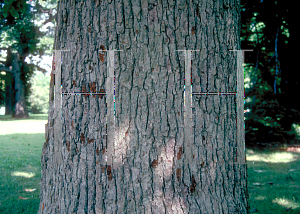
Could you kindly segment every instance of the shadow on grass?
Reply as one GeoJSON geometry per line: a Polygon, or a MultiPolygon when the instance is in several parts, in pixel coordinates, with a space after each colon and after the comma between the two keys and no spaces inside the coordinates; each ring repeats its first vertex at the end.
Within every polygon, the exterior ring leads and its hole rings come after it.
{"type": "Polygon", "coordinates": [[[246,152],[248,164],[248,185],[249,193],[250,213],[264,213],[268,214],[291,213],[300,213],[300,179],[299,181],[300,173],[300,155],[297,150],[294,152],[287,149],[263,149],[247,148],[246,152]]]}
{"type": "Polygon", "coordinates": [[[43,142],[45,141],[43,133],[31,134],[23,134],[15,133],[0,136],[0,179],[0,213],[6,214],[11,213],[22,213],[28,214],[37,213],[39,205],[40,182],[41,174],[41,165],[40,161],[43,142]]]}
{"type": "MultiPolygon", "coordinates": [[[[287,147],[283,149],[265,149],[247,148],[246,152],[248,164],[248,176],[249,200],[251,213],[279,214],[280,213],[300,213],[300,179],[300,154],[298,148],[287,147]]],[[[41,165],[40,161],[42,148],[44,141],[44,133],[28,134],[13,133],[13,134],[0,135],[0,213],[6,214],[11,213],[22,213],[29,214],[38,212],[40,187],[41,165]]]]}

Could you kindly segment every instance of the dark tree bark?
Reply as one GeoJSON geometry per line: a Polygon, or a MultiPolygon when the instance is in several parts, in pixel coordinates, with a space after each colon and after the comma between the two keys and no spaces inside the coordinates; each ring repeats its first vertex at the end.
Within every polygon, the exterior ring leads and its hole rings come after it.
{"type": "MultiPolygon", "coordinates": [[[[248,213],[246,164],[238,164],[234,161],[238,158],[237,153],[244,155],[244,145],[237,133],[237,128],[244,125],[234,115],[243,111],[243,105],[238,104],[240,109],[236,110],[237,97],[230,95],[192,95],[193,116],[188,108],[185,112],[184,93],[184,84],[188,88],[190,83],[184,80],[188,66],[183,50],[201,50],[193,53],[191,72],[194,92],[237,92],[237,53],[228,49],[240,49],[239,31],[240,5],[239,0],[227,1],[223,0],[193,1],[108,1],[104,0],[70,1],[63,0],[58,2],[57,25],[55,36],[54,50],[71,50],[55,53],[55,69],[51,75],[48,124],[46,124],[45,141],[42,152],[42,171],[39,213],[248,213]],[[113,102],[109,96],[109,87],[113,80],[113,70],[115,74],[115,120],[111,117],[113,102]],[[60,72],[63,92],[76,92],[87,93],[77,95],[63,94],[60,108],[60,96],[57,92],[60,87],[60,72]],[[88,95],[87,92],[103,92],[107,95],[88,95]],[[187,126],[191,115],[193,128],[189,130],[187,126]],[[111,55],[109,50],[122,50],[111,55]],[[112,134],[114,138],[106,138],[112,134]]],[[[192,99],[187,95],[186,100],[192,99]]]]}
{"type": "Polygon", "coordinates": [[[25,99],[25,87],[23,81],[22,83],[21,74],[22,71],[20,66],[21,62],[20,57],[18,53],[16,54],[12,53],[12,52],[11,48],[0,48],[3,50],[7,50],[7,58],[5,64],[5,66],[0,66],[0,71],[4,71],[8,73],[8,75],[11,75],[13,80],[12,80],[14,84],[11,85],[6,87],[6,107],[8,107],[7,111],[6,112],[6,116],[10,111],[10,109],[12,109],[11,113],[13,117],[18,118],[28,118],[28,113],[26,104],[25,99]]]}
{"type": "MultiPolygon", "coordinates": [[[[11,115],[13,113],[12,108],[12,97],[13,93],[12,95],[13,89],[12,84],[7,84],[7,83],[6,81],[5,88],[5,115],[11,115]]],[[[10,81],[11,83],[13,82],[11,81],[10,81]]]]}
{"type": "Polygon", "coordinates": [[[25,87],[22,81],[21,76],[20,59],[19,54],[14,54],[13,67],[14,84],[15,88],[14,105],[13,117],[16,118],[27,118],[29,117],[26,104],[25,97],[25,87]]]}

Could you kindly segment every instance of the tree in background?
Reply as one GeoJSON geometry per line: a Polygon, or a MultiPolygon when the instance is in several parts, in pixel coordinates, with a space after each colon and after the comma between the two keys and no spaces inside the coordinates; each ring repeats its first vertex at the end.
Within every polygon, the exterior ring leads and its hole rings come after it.
{"type": "Polygon", "coordinates": [[[297,46],[296,30],[298,30],[297,18],[295,18],[295,6],[292,1],[282,0],[275,1],[269,0],[242,1],[242,26],[241,37],[243,49],[252,49],[255,51],[246,53],[245,84],[246,100],[245,107],[247,110],[245,122],[246,140],[246,144],[251,145],[256,145],[260,143],[280,142],[289,143],[294,141],[296,136],[291,129],[295,123],[300,123],[300,107],[299,102],[295,102],[295,98],[300,89],[299,80],[299,73],[295,72],[291,67],[296,67],[295,55],[293,53],[292,48],[297,46]]]}
{"type": "Polygon", "coordinates": [[[0,32],[1,36],[1,45],[0,50],[6,50],[6,55],[5,60],[1,60],[0,69],[2,76],[9,72],[5,79],[5,92],[1,91],[1,95],[5,94],[5,103],[9,113],[10,108],[14,118],[28,117],[28,98],[30,94],[30,81],[29,81],[35,70],[46,72],[44,68],[40,67],[37,63],[27,63],[26,58],[31,56],[44,55],[45,50],[49,49],[49,39],[42,39],[47,33],[39,31],[41,27],[49,22],[54,22],[54,10],[51,8],[45,8],[51,4],[56,4],[56,0],[53,0],[47,4],[43,1],[33,1],[27,2],[24,0],[6,0],[1,1],[0,16],[0,24],[1,28],[0,32]],[[39,16],[42,14],[48,14],[48,18],[40,26],[34,25],[35,15],[39,16]],[[13,83],[10,88],[9,83],[13,83]]]}
{"type": "Polygon", "coordinates": [[[0,106],[5,106],[5,115],[12,115],[12,104],[13,106],[12,100],[13,100],[12,96],[14,89],[14,84],[12,74],[9,72],[0,72],[0,106]]]}

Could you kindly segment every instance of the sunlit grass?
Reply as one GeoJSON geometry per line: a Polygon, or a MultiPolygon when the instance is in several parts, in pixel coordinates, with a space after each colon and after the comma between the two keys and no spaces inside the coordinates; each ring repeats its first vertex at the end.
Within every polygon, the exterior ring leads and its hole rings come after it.
{"type": "Polygon", "coordinates": [[[20,213],[28,214],[37,213],[39,204],[39,199],[41,172],[41,155],[43,143],[45,142],[45,123],[47,123],[47,115],[30,115],[30,119],[19,119],[15,120],[10,116],[0,116],[0,213],[3,214],[20,213]]]}
{"type": "Polygon", "coordinates": [[[18,176],[28,178],[34,177],[35,175],[35,173],[27,172],[21,172],[17,171],[15,172],[14,172],[10,175],[14,176],[18,176]]]}
{"type": "Polygon", "coordinates": [[[269,149],[260,150],[258,149],[247,149],[246,150],[247,161],[252,163],[247,165],[248,179],[249,203],[251,213],[277,214],[286,213],[300,214],[300,194],[299,196],[300,188],[300,154],[296,152],[278,151],[279,150],[273,151],[269,149]]]}
{"type": "Polygon", "coordinates": [[[26,192],[32,192],[38,190],[36,189],[25,189],[26,192]]]}
{"type": "Polygon", "coordinates": [[[9,116],[1,116],[0,119],[0,135],[12,134],[17,133],[27,133],[25,134],[34,133],[45,133],[45,125],[47,122],[47,118],[45,118],[45,115],[39,116],[31,116],[31,114],[29,119],[22,119],[14,120],[9,116]]]}
{"type": "Polygon", "coordinates": [[[282,153],[264,154],[260,154],[248,155],[247,158],[248,161],[258,161],[274,163],[285,163],[297,160],[298,156],[294,154],[287,152],[280,152],[282,153]]]}
{"type": "MultiPolygon", "coordinates": [[[[37,213],[39,202],[41,167],[41,154],[42,146],[45,140],[44,129],[47,122],[47,115],[34,116],[30,119],[25,119],[14,120],[8,117],[0,116],[0,156],[0,213],[6,214],[11,213],[37,213]],[[20,132],[20,127],[28,130],[26,133],[20,132]],[[23,127],[25,123],[29,127],[23,127]]],[[[294,151],[274,152],[268,150],[246,149],[247,160],[252,163],[247,165],[248,175],[249,203],[251,208],[257,209],[257,213],[272,214],[289,213],[300,214],[300,154],[294,151]]]]}
{"type": "Polygon", "coordinates": [[[255,200],[263,200],[267,197],[262,196],[259,196],[255,197],[255,200]]]}
{"type": "Polygon", "coordinates": [[[287,208],[295,209],[300,207],[300,203],[299,202],[295,202],[284,198],[277,198],[273,200],[273,203],[276,203],[287,208]]]}

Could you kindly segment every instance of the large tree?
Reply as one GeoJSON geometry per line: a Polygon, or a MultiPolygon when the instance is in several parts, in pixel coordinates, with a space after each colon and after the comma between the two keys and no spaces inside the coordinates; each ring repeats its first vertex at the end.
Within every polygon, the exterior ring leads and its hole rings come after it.
{"type": "Polygon", "coordinates": [[[50,85],[49,113],[42,155],[42,171],[39,213],[248,213],[247,175],[242,137],[243,101],[243,80],[238,80],[237,70],[241,70],[241,63],[237,64],[237,51],[228,51],[240,49],[240,0],[176,1],[101,1],[97,0],[75,1],[61,0],[58,4],[57,23],[54,46],[55,54],[50,85]],[[194,94],[191,99],[191,73],[193,92],[237,92],[237,94],[194,94]],[[196,50],[191,58],[190,52],[181,50],[196,50]],[[61,84],[63,95],[59,93],[61,84]],[[191,100],[193,109],[189,108],[191,100]]]}
{"type": "MultiPolygon", "coordinates": [[[[28,117],[27,104],[28,106],[28,97],[31,85],[29,81],[35,69],[46,73],[45,69],[36,64],[26,62],[27,57],[32,58],[32,56],[43,55],[48,47],[46,33],[40,31],[42,26],[48,23],[54,21],[53,9],[46,8],[38,0],[33,1],[19,0],[2,0],[0,3],[0,50],[6,50],[6,61],[0,60],[0,73],[4,71],[6,75],[0,75],[0,81],[4,80],[5,87],[0,89],[0,93],[6,95],[5,98],[6,114],[11,114],[17,118],[21,118],[28,117]],[[49,18],[44,21],[41,26],[37,26],[33,21],[40,21],[45,18],[40,14],[48,14],[49,18]]],[[[45,5],[50,6],[56,2],[56,0],[52,0],[45,5]]],[[[4,96],[0,96],[0,105],[3,104],[4,96]]]]}

